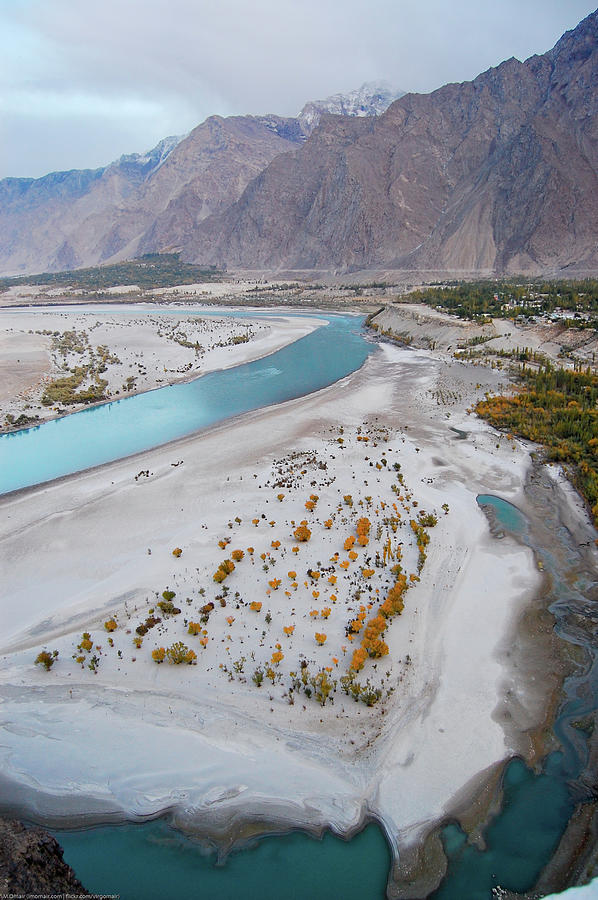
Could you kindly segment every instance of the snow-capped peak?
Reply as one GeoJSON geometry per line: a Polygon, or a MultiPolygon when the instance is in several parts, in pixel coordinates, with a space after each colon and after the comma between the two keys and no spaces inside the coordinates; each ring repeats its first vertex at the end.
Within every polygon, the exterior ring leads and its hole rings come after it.
{"type": "Polygon", "coordinates": [[[404,95],[405,92],[397,89],[385,81],[365,82],[359,89],[344,93],[338,93],[330,96],[323,100],[309,101],[303,108],[298,117],[304,132],[308,135],[316,127],[323,113],[348,116],[376,116],[383,113],[393,101],[404,95]]]}
{"type": "Polygon", "coordinates": [[[156,171],[165,161],[172,151],[183,139],[187,135],[180,135],[165,137],[152,149],[142,154],[137,153],[127,154],[120,157],[113,165],[121,166],[134,167],[143,171],[144,177],[156,171]]]}

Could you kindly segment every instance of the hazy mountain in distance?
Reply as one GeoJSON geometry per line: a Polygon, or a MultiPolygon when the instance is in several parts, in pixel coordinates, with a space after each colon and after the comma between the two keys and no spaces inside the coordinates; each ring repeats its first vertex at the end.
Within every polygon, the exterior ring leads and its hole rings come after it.
{"type": "Polygon", "coordinates": [[[187,255],[193,252],[195,233],[200,221],[236,202],[247,185],[273,158],[302,144],[322,111],[336,111],[346,115],[376,114],[390,102],[389,89],[383,85],[365,85],[357,91],[305,106],[300,118],[284,118],[273,115],[259,116],[211,117],[184,137],[167,137],[148,153],[125,155],[105,168],[54,173],[37,179],[7,178],[0,181],[0,274],[11,274],[56,271],[123,259],[149,252],[180,251],[187,255]]]}
{"type": "Polygon", "coordinates": [[[194,228],[201,219],[227,206],[239,197],[247,183],[278,154],[294,147],[303,136],[296,120],[277,117],[232,117],[224,119],[216,116],[208,119],[183,138],[166,138],[147,154],[128,154],[103,169],[53,173],[38,179],[7,178],[0,181],[0,272],[10,274],[63,270],[134,256],[143,242],[149,247],[160,244],[165,221],[172,223],[172,230],[164,242],[170,248],[186,228],[194,228]]]}

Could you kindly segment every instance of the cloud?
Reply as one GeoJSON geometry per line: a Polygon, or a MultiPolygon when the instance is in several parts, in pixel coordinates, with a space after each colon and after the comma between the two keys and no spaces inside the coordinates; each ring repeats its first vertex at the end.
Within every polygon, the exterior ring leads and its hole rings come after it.
{"type": "Polygon", "coordinates": [[[82,150],[81,167],[86,165],[93,146],[107,146],[106,135],[112,133],[115,143],[105,162],[127,151],[145,149],[167,133],[184,133],[212,113],[233,114],[274,112],[295,116],[306,101],[356,87],[366,80],[385,79],[406,90],[429,91],[448,81],[468,79],[512,54],[522,58],[548,49],[565,29],[573,27],[592,7],[583,0],[551,0],[452,0],[317,0],[222,0],[217,4],[196,0],[102,0],[101,4],[68,0],[15,0],[0,7],[0,51],[3,61],[0,85],[3,168],[21,158],[36,175],[46,170],[43,156],[47,129],[53,130],[58,153],[57,122],[62,122],[64,145],[72,143],[82,150]],[[18,145],[38,127],[38,165],[33,167],[34,154],[21,155],[18,145]],[[126,133],[135,144],[119,144],[126,133]]]}

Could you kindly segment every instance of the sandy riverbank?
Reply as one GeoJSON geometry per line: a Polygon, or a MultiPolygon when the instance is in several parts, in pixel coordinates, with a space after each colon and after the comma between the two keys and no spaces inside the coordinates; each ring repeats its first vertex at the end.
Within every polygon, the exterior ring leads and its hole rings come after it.
{"type": "Polygon", "coordinates": [[[141,817],[169,809],[178,825],[228,841],[249,820],[351,833],[369,814],[382,822],[395,853],[405,859],[437,820],[464,809],[463,791],[479,787],[479,776],[516,752],[530,753],[527,731],[543,717],[543,696],[521,683],[510,701],[505,691],[508,669],[502,643],[541,581],[530,553],[507,538],[497,542],[476,502],[477,493],[494,493],[518,503],[530,463],[527,447],[502,437],[465,412],[475,397],[497,385],[497,374],[383,344],[359,372],[314,395],[254,414],[151,452],[2,500],[0,549],[7,586],[0,674],[4,739],[1,753],[5,803],[51,823],[141,817]],[[341,682],[365,628],[348,637],[349,623],[374,617],[394,580],[400,544],[400,564],[409,582],[403,614],[392,619],[384,633],[389,655],[367,660],[358,675],[363,697],[381,691],[373,707],[344,693],[341,682]],[[416,537],[409,523],[423,510],[436,516],[419,582],[416,537]],[[151,651],[182,641],[197,654],[196,665],[155,663],[151,651]],[[221,586],[212,580],[219,563],[239,548],[244,554],[221,586]],[[344,549],[363,516],[371,522],[367,546],[344,549]],[[42,647],[60,653],[49,673],[32,663],[42,647]],[[314,699],[325,675],[336,686],[323,706],[314,699]],[[163,590],[174,591],[175,614],[159,610],[163,590]],[[160,617],[135,648],[136,627],[160,617]],[[292,534],[305,519],[311,538],[302,544],[292,534]],[[516,704],[518,729],[505,722],[510,703],[516,704]],[[381,564],[388,538],[395,558],[381,564]],[[188,633],[189,621],[202,626],[196,636],[188,633]],[[103,625],[112,618],[117,628],[108,634],[103,625]],[[94,647],[81,646],[86,631],[94,647]]]}
{"type": "Polygon", "coordinates": [[[284,314],[270,319],[218,317],[216,309],[202,317],[202,307],[189,307],[182,315],[169,312],[167,305],[159,310],[125,306],[114,309],[103,307],[85,311],[59,307],[39,309],[0,309],[0,430],[9,430],[23,415],[23,425],[32,424],[76,411],[84,407],[85,403],[41,402],[52,384],[72,374],[77,368],[85,370],[85,376],[75,391],[79,392],[101,381],[105,383],[101,392],[108,400],[143,392],[169,384],[196,378],[210,371],[239,365],[270,354],[308,334],[323,323],[314,317],[294,318],[284,314]]]}
{"type": "Polygon", "coordinates": [[[436,355],[442,358],[468,358],[477,365],[509,366],[504,360],[505,355],[516,355],[524,349],[551,360],[555,365],[572,368],[576,365],[593,366],[598,348],[595,330],[567,328],[565,323],[541,317],[525,322],[502,318],[495,318],[483,324],[457,317],[425,305],[402,303],[385,304],[382,312],[375,316],[375,324],[384,332],[414,347],[433,349],[436,355]]]}

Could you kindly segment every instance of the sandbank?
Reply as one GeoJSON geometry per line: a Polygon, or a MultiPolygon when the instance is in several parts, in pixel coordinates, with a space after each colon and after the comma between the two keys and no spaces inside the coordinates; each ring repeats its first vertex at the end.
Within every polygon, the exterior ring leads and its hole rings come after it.
{"type": "Polygon", "coordinates": [[[348,835],[371,817],[382,823],[398,865],[439,821],[463,809],[463,793],[512,755],[530,753],[526,731],[543,718],[543,698],[520,682],[511,700],[504,687],[509,664],[501,645],[541,581],[531,552],[508,538],[496,541],[475,497],[491,492],[520,503],[530,464],[528,445],[504,438],[465,411],[478,395],[497,385],[497,374],[441,361],[431,353],[381,345],[358,372],[313,395],[246,415],[165,447],[1,499],[0,549],[6,586],[1,658],[3,803],[32,818],[54,824],[143,819],[168,811],[176,824],[228,847],[248,822],[261,821],[277,827],[329,828],[348,835]],[[388,536],[395,551],[401,543],[404,571],[415,575],[418,553],[409,521],[423,510],[436,516],[423,569],[405,595],[405,609],[387,628],[388,656],[366,662],[359,678],[381,688],[381,699],[371,707],[345,694],[339,684],[355,645],[347,641],[346,626],[367,600],[375,607],[391,583],[389,568],[373,560],[388,536]],[[329,667],[338,687],[323,707],[292,684],[303,659],[311,674],[329,667]],[[151,651],[179,639],[198,652],[196,665],[155,664],[151,651]],[[135,628],[157,609],[164,589],[172,590],[181,613],[166,616],[134,647],[135,628]],[[354,532],[357,514],[371,519],[370,543],[344,569],[344,540],[354,532]],[[220,561],[238,547],[245,553],[226,581],[225,608],[220,607],[212,576],[220,561]],[[215,603],[205,625],[208,641],[204,651],[183,623],[198,620],[207,600],[215,603]],[[59,650],[58,660],[48,673],[32,663],[40,649],[59,650]],[[292,529],[305,518],[313,534],[299,547],[292,529]],[[518,730],[503,724],[508,703],[517,703],[518,730]],[[389,528],[393,501],[401,518],[396,533],[389,528]],[[88,632],[95,650],[77,648],[88,632]],[[113,616],[118,627],[108,635],[103,623],[113,616]],[[252,677],[258,667],[265,675],[259,688],[252,677]],[[279,644],[284,659],[269,661],[279,644]],[[304,508],[312,494],[318,497],[312,510],[304,508]],[[399,470],[405,481],[395,490],[399,470]],[[320,646],[315,633],[327,632],[320,646]]]}
{"type": "Polygon", "coordinates": [[[187,306],[182,314],[163,307],[129,306],[114,309],[104,306],[83,310],[57,306],[40,309],[0,309],[0,430],[10,430],[16,422],[23,427],[77,411],[86,404],[80,403],[41,403],[44,393],[52,382],[69,375],[78,367],[89,367],[90,371],[79,390],[94,383],[94,371],[106,382],[104,393],[107,400],[136,394],[169,384],[194,379],[214,370],[233,367],[263,357],[303,337],[324,323],[313,316],[292,317],[284,313],[264,319],[251,317],[251,310],[244,310],[243,317],[218,316],[218,310],[187,306]],[[18,423],[20,415],[26,418],[18,423]]]}

